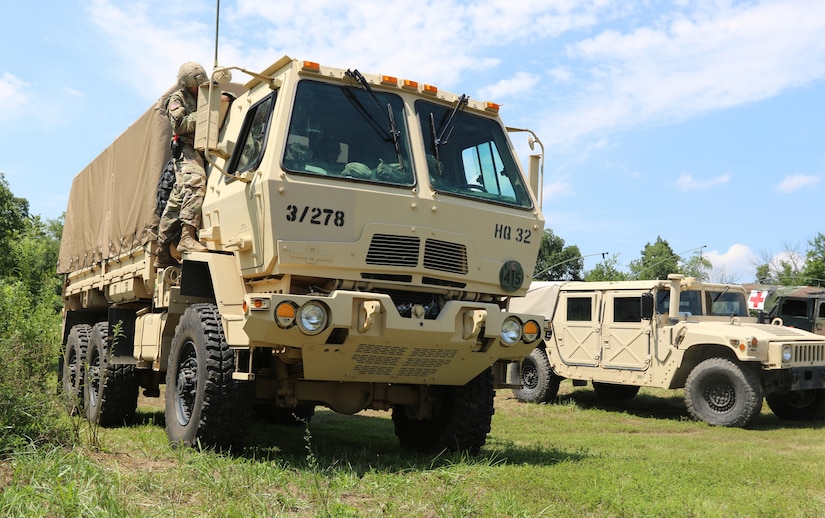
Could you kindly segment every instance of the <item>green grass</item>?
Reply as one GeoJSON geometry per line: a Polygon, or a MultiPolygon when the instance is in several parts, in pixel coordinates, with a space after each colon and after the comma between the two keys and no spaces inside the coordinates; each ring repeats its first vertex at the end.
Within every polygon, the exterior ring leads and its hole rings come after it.
{"type": "Polygon", "coordinates": [[[544,516],[825,516],[825,482],[821,465],[825,457],[822,423],[779,421],[766,409],[751,430],[715,428],[688,419],[680,391],[642,390],[635,399],[622,405],[600,406],[591,390],[563,384],[561,402],[550,405],[520,404],[506,391],[498,391],[492,431],[480,455],[415,455],[398,449],[388,412],[367,412],[348,417],[319,409],[308,428],[255,424],[251,440],[254,445],[237,456],[168,447],[158,400],[141,400],[138,425],[127,428],[98,431],[95,435],[100,446],[25,451],[0,464],[0,516],[421,516],[444,517],[489,516],[527,517],[544,516]]]}

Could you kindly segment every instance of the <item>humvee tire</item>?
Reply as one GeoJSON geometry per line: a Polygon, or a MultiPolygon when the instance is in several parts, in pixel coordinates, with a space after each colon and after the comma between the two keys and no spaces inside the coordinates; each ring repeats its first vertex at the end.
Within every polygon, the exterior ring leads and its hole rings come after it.
{"type": "Polygon", "coordinates": [[[545,403],[556,399],[562,378],[553,373],[544,349],[537,348],[522,360],[521,371],[522,389],[513,389],[512,392],[518,401],[525,402],[545,403]]]}
{"type": "Polygon", "coordinates": [[[134,418],[137,406],[138,388],[134,364],[111,364],[111,349],[108,339],[108,323],[102,322],[95,325],[92,331],[87,354],[84,399],[87,418],[90,423],[106,427],[120,426],[131,423],[134,418]]]}
{"type": "Polygon", "coordinates": [[[685,400],[688,411],[693,418],[715,426],[746,427],[758,416],[762,408],[763,394],[758,376],[752,369],[741,366],[725,358],[714,357],[700,362],[688,375],[685,385],[685,400]]]}
{"type": "Polygon", "coordinates": [[[767,395],[765,399],[769,407],[774,414],[781,419],[788,420],[825,420],[825,390],[821,389],[807,390],[784,393],[775,393],[767,395]]]}
{"type": "Polygon", "coordinates": [[[171,345],[166,376],[165,417],[167,435],[171,445],[195,446],[199,444],[204,447],[221,449],[241,447],[248,428],[253,394],[231,378],[234,368],[234,354],[226,342],[219,312],[214,304],[200,303],[188,307],[180,319],[171,345]]]}
{"type": "Polygon", "coordinates": [[[592,385],[598,399],[608,402],[622,402],[632,400],[638,393],[641,387],[633,385],[623,385],[610,383],[598,382],[593,381],[592,385]]]}
{"type": "Polygon", "coordinates": [[[78,324],[71,327],[64,349],[61,382],[63,391],[66,395],[71,405],[70,413],[77,416],[83,408],[84,392],[84,368],[92,327],[86,324],[78,324]]]}
{"type": "Polygon", "coordinates": [[[493,402],[495,394],[492,368],[488,368],[465,385],[457,387],[453,386],[437,387],[440,397],[432,419],[416,420],[407,405],[394,405],[392,415],[396,435],[402,448],[425,453],[431,453],[443,451],[459,451],[476,454],[485,443],[487,435],[491,428],[491,421],[494,410],[493,402]]]}

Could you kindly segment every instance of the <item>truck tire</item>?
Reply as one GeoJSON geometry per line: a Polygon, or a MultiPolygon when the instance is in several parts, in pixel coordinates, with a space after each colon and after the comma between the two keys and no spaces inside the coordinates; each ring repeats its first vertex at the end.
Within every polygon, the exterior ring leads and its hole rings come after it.
{"type": "Polygon", "coordinates": [[[63,391],[69,401],[71,415],[77,415],[83,410],[85,361],[92,327],[86,324],[77,324],[71,328],[64,349],[61,382],[63,391]]]}
{"type": "Polygon", "coordinates": [[[425,453],[432,453],[444,451],[459,451],[476,454],[485,443],[487,435],[491,428],[491,421],[494,410],[493,402],[495,394],[492,369],[488,368],[465,385],[460,387],[448,386],[438,387],[438,400],[432,419],[416,420],[414,416],[414,410],[405,405],[394,405],[392,415],[396,435],[402,448],[425,453]]]}
{"type": "Polygon", "coordinates": [[[593,381],[592,385],[598,399],[608,402],[623,402],[631,400],[638,394],[640,387],[633,385],[625,385],[593,381]]]}
{"type": "Polygon", "coordinates": [[[816,389],[783,393],[775,393],[767,395],[765,399],[770,409],[778,418],[786,420],[825,420],[825,389],[816,389]]]}
{"type": "Polygon", "coordinates": [[[554,374],[544,349],[536,348],[527,356],[523,360],[521,364],[521,381],[523,388],[517,389],[511,391],[518,401],[525,402],[545,403],[556,399],[562,378],[554,374]]]}
{"type": "Polygon", "coordinates": [[[710,358],[699,363],[688,375],[685,386],[685,401],[688,411],[693,418],[715,426],[745,427],[751,424],[759,414],[762,407],[763,393],[759,378],[752,368],[744,367],[724,358],[710,358]]]}
{"type": "Polygon", "coordinates": [[[132,423],[136,412],[138,392],[138,387],[134,365],[111,364],[111,348],[108,341],[108,323],[103,322],[95,325],[92,331],[87,354],[85,391],[84,400],[87,418],[90,423],[106,427],[114,427],[132,423]]]}
{"type": "Polygon", "coordinates": [[[226,342],[219,313],[215,304],[199,303],[187,308],[178,323],[170,350],[166,375],[165,417],[167,435],[171,445],[197,446],[220,449],[229,449],[241,447],[247,433],[254,396],[248,383],[233,381],[234,354],[226,342]]]}

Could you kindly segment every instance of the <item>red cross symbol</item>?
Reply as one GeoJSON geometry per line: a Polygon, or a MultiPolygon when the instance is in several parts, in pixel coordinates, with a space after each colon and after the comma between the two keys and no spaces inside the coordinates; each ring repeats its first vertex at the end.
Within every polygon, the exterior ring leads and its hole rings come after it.
{"type": "Polygon", "coordinates": [[[764,293],[763,291],[752,291],[751,297],[750,297],[749,301],[754,309],[761,309],[765,300],[764,293]]]}

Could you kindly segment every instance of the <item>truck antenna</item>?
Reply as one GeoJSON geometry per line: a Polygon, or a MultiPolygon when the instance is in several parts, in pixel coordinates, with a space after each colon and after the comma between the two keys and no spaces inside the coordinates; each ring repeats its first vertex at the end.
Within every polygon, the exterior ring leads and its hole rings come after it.
{"type": "Polygon", "coordinates": [[[218,67],[218,59],[219,23],[220,0],[216,0],[216,10],[215,33],[215,39],[214,58],[213,69],[218,67]]]}

